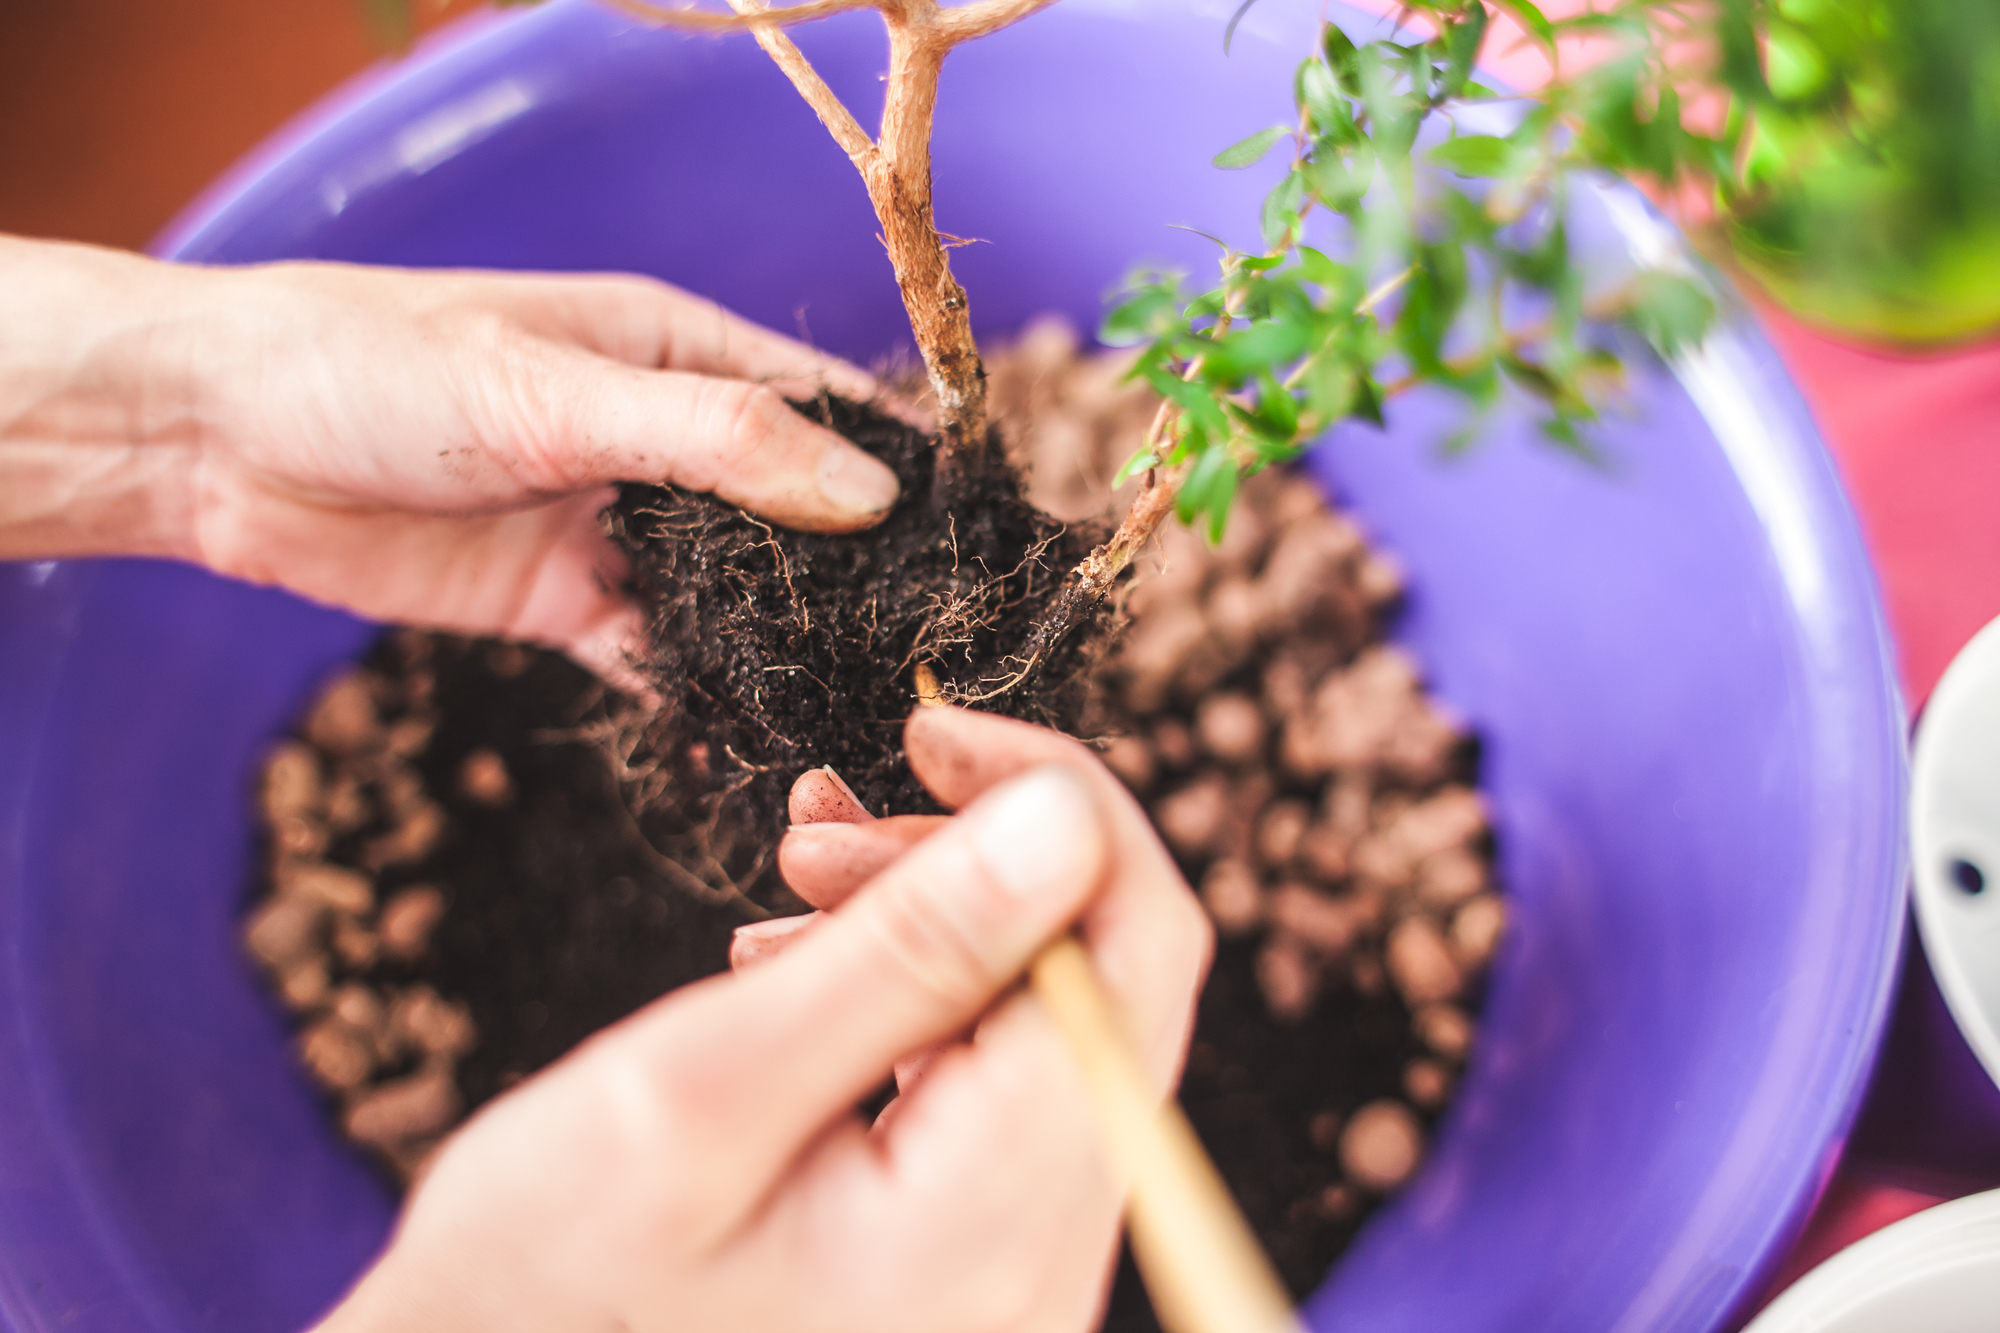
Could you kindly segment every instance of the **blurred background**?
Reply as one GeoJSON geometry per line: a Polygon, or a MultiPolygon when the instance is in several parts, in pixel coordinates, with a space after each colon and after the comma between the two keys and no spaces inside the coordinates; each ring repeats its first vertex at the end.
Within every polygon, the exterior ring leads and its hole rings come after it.
{"type": "MultiPolygon", "coordinates": [[[[277,126],[382,54],[358,0],[0,0],[0,231],[139,249],[204,185],[277,126]]],[[[427,29],[475,7],[465,0],[423,1],[418,8],[419,27],[427,29]]]]}

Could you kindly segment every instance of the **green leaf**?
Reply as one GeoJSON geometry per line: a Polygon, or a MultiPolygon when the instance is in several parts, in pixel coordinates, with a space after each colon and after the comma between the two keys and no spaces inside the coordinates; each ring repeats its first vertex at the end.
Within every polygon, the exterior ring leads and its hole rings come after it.
{"type": "Polygon", "coordinates": [[[1334,76],[1326,64],[1316,58],[1302,62],[1297,79],[1298,100],[1307,112],[1317,134],[1351,140],[1355,132],[1351,109],[1334,76]]]}
{"type": "Polygon", "coordinates": [[[1474,4],[1460,21],[1450,24],[1443,33],[1448,57],[1446,68],[1440,79],[1438,93],[1442,99],[1458,97],[1467,85],[1470,74],[1484,41],[1489,21],[1489,13],[1483,4],[1474,4]]]}
{"type": "Polygon", "coordinates": [[[1830,73],[1824,55],[1804,32],[1789,24],[1774,21],[1767,29],[1765,47],[1768,84],[1773,95],[1783,101],[1802,101],[1815,95],[1826,86],[1830,73]]]}
{"type": "Polygon", "coordinates": [[[1295,168],[1266,197],[1260,220],[1261,233],[1266,244],[1275,247],[1281,244],[1297,223],[1306,188],[1302,173],[1295,168]]]}
{"type": "Polygon", "coordinates": [[[1515,148],[1505,139],[1488,135],[1463,135],[1449,139],[1433,148],[1427,156],[1430,161],[1462,177],[1499,177],[1505,175],[1515,148]]]}
{"type": "Polygon", "coordinates": [[[1512,352],[1504,352],[1500,359],[1500,365],[1508,379],[1544,402],[1557,402],[1565,396],[1563,388],[1546,369],[1512,352]]]}
{"type": "Polygon", "coordinates": [[[1214,166],[1225,169],[1242,169],[1253,165],[1267,155],[1271,148],[1289,130],[1282,126],[1273,126],[1246,138],[1218,153],[1211,161],[1214,166]]]}
{"type": "Polygon", "coordinates": [[[1342,287],[1350,281],[1351,271],[1346,267],[1332,260],[1317,249],[1301,245],[1295,248],[1300,260],[1302,274],[1306,281],[1328,288],[1342,287]]]}
{"type": "Polygon", "coordinates": [[[1289,444],[1297,437],[1299,426],[1298,405],[1291,395],[1269,371],[1259,375],[1259,398],[1255,418],[1261,434],[1274,443],[1289,444]]]}
{"type": "Polygon", "coordinates": [[[1218,534],[1236,490],[1237,470],[1225,447],[1212,444],[1194,459],[1176,497],[1176,512],[1181,521],[1192,526],[1197,518],[1206,513],[1211,516],[1211,530],[1218,534]]]}
{"type": "Polygon", "coordinates": [[[1542,421],[1540,425],[1541,432],[1546,439],[1585,462],[1602,467],[1605,461],[1595,448],[1579,433],[1577,421],[1560,413],[1542,421]]]}
{"type": "Polygon", "coordinates": [[[1495,7],[1514,19],[1529,37],[1551,54],[1555,52],[1555,28],[1531,0],[1491,0],[1495,7]]]}
{"type": "Polygon", "coordinates": [[[1362,89],[1358,69],[1358,48],[1337,25],[1326,23],[1323,28],[1322,46],[1328,66],[1334,74],[1341,90],[1351,97],[1361,96],[1362,89]]]}
{"type": "Polygon", "coordinates": [[[1159,466],[1160,459],[1149,449],[1142,447],[1122,465],[1112,480],[1111,485],[1114,490],[1138,474],[1159,466]]]}
{"type": "Polygon", "coordinates": [[[1373,181],[1374,154],[1364,142],[1350,155],[1317,155],[1302,168],[1304,184],[1314,197],[1336,212],[1346,213],[1360,204],[1373,181]]]}
{"type": "Polygon", "coordinates": [[[1186,380],[1166,368],[1153,366],[1146,369],[1146,378],[1155,391],[1183,409],[1189,426],[1207,433],[1227,434],[1227,415],[1218,402],[1213,389],[1206,383],[1186,380]]]}
{"type": "Polygon", "coordinates": [[[1715,303],[1705,290],[1690,278],[1650,270],[1635,281],[1636,294],[1626,319],[1628,323],[1666,356],[1673,356],[1680,350],[1699,344],[1715,315],[1715,303]]]}
{"type": "Polygon", "coordinates": [[[1166,335],[1182,323],[1177,290],[1163,286],[1149,286],[1138,291],[1114,307],[1106,314],[1099,331],[1099,340],[1109,346],[1132,346],[1166,335]]]}
{"type": "Polygon", "coordinates": [[[1311,341],[1311,327],[1290,321],[1268,320],[1255,323],[1246,328],[1233,329],[1212,345],[1203,364],[1203,373],[1232,388],[1274,368],[1288,364],[1304,354],[1311,341]]]}
{"type": "Polygon", "coordinates": [[[1368,376],[1362,376],[1357,383],[1353,399],[1349,408],[1349,415],[1371,423],[1378,428],[1386,428],[1384,413],[1384,402],[1381,386],[1368,376]]]}

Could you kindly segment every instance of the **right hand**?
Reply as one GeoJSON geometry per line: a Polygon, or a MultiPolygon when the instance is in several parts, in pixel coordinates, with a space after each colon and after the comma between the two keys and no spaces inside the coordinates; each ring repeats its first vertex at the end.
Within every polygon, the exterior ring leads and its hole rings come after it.
{"type": "Polygon", "coordinates": [[[1035,1000],[1013,984],[1049,938],[1076,927],[1153,1083],[1164,1096],[1176,1080],[1211,943],[1206,920],[1132,798],[1081,745],[1023,723],[929,707],[913,716],[905,737],[912,768],[954,817],[807,826],[787,837],[782,863],[804,893],[835,906],[760,965],[682,989],[612,1028],[480,1113],[448,1145],[416,1193],[390,1250],[324,1328],[440,1333],[618,1327],[636,1333],[1084,1333],[1102,1312],[1122,1209],[1071,1052],[1035,1000]],[[872,1128],[853,1109],[901,1058],[943,1044],[927,1068],[872,1128]]]}

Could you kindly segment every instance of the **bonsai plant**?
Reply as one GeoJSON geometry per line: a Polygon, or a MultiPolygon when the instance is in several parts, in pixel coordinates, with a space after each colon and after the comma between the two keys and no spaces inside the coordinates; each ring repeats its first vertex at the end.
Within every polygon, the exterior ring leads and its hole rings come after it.
{"type": "MultiPolygon", "coordinates": [[[[1221,286],[1186,300],[1166,275],[1145,276],[1107,321],[1108,336],[1141,346],[1137,372],[1160,390],[1165,404],[1130,468],[1148,482],[1121,530],[1086,556],[1067,533],[1028,512],[984,425],[984,382],[945,242],[931,222],[926,140],[938,66],[953,37],[995,30],[978,24],[913,30],[909,9],[882,7],[908,84],[892,86],[879,144],[838,106],[775,25],[848,5],[743,13],[861,168],[885,231],[906,241],[896,269],[943,419],[936,447],[848,405],[818,405],[853,433],[872,433],[905,474],[909,523],[861,546],[780,536],[692,498],[635,488],[623,498],[616,521],[639,557],[639,588],[657,608],[654,668],[664,684],[691,683],[670,719],[650,718],[620,738],[632,774],[657,793],[668,776],[751,799],[801,753],[835,760],[877,799],[894,795],[895,775],[860,737],[844,755],[829,705],[861,699],[864,722],[901,713],[930,667],[948,697],[1060,719],[1089,635],[1076,636],[1147,539],[1175,511],[1221,536],[1241,477],[1289,455],[1326,425],[1347,415],[1379,419],[1383,400],[1421,383],[1440,384],[1487,408],[1512,384],[1545,403],[1547,435],[1583,453],[1595,398],[1616,375],[1617,355],[1589,317],[1621,316],[1670,350],[1698,334],[1710,305],[1688,277],[1648,274],[1608,291],[1589,291],[1568,253],[1560,195],[1567,171],[1580,163],[1549,115],[1504,135],[1459,134],[1423,153],[1467,178],[1497,177],[1498,185],[1438,188],[1412,169],[1423,124],[1487,96],[1469,78],[1491,20],[1480,4],[1436,9],[1437,34],[1423,44],[1353,43],[1332,28],[1296,73],[1293,125],[1273,127],[1218,155],[1219,167],[1248,167],[1291,132],[1292,164],[1264,207],[1262,253],[1224,250],[1221,286]],[[1345,220],[1352,249],[1303,244],[1315,207],[1345,220]],[[686,592],[730,582],[766,601],[752,606],[686,592]],[[1363,209],[1371,174],[1390,192],[1363,209]]],[[[763,870],[753,816],[720,821],[718,804],[689,822],[682,854],[717,891],[755,880],[763,870]]],[[[922,24],[977,10],[996,26],[1040,6],[924,10],[922,24]]]]}

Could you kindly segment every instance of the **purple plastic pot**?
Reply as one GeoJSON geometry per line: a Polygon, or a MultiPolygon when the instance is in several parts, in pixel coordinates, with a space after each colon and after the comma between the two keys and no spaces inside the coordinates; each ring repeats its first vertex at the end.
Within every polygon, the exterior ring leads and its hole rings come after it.
{"type": "MultiPolygon", "coordinates": [[[[1902,725],[1873,584],[1850,512],[1803,409],[1766,345],[1738,321],[1679,373],[1641,372],[1634,415],[1611,428],[1602,471],[1560,457],[1509,422],[1463,463],[1437,457],[1438,404],[1399,403],[1392,433],[1341,433],[1313,461],[1409,567],[1415,594],[1401,634],[1481,736],[1515,922],[1494,977],[1483,1046],[1422,1177],[1368,1232],[1311,1305],[1317,1328],[1426,1331],[1709,1329],[1722,1323],[1787,1243],[1839,1150],[1874,1053],[1902,935],[1902,725]]],[[[301,1326],[333,1301],[385,1237],[392,1201],[333,1136],[285,1049],[282,1022],[236,953],[233,923],[251,875],[248,782],[258,752],[371,629],[349,618],[169,564],[0,566],[0,1309],[14,1329],[268,1331],[301,1326]]],[[[238,262],[278,257],[651,271],[862,360],[896,342],[902,318],[861,189],[843,157],[751,42],[664,36],[567,1],[470,26],[342,96],[217,190],[165,247],[189,261],[238,262]]],[[[1000,333],[1049,308],[1083,321],[1136,259],[1209,265],[1207,245],[1169,222],[1241,236],[1263,181],[1206,165],[1215,149],[1285,115],[1290,65],[1307,47],[1318,5],[1258,6],[1223,57],[1224,5],[1074,0],[952,57],[937,142],[943,226],[993,242],[957,252],[984,331],[1000,333]]],[[[799,36],[840,93],[865,106],[879,95],[880,34],[866,16],[814,25],[799,36]]],[[[1600,238],[1657,229],[1627,195],[1594,205],[1600,238]]]]}

